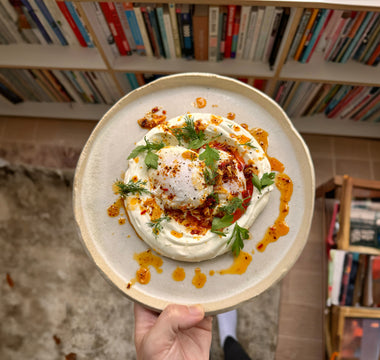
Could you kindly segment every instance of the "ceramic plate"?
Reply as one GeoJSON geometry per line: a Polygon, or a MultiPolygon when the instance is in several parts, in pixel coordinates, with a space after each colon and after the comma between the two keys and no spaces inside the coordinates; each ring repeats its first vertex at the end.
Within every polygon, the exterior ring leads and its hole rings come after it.
{"type": "Polygon", "coordinates": [[[84,245],[90,256],[107,279],[131,299],[159,311],[169,303],[202,304],[209,315],[229,310],[263,292],[284,276],[298,258],[307,240],[312,218],[314,202],[314,172],[309,152],[303,141],[282,109],[271,99],[253,88],[233,79],[212,74],[196,73],[186,73],[161,78],[130,93],[117,102],[103,117],[94,130],[83,150],[77,166],[74,184],[74,213],[84,245]],[[286,220],[290,228],[289,233],[267,247],[264,252],[258,252],[255,247],[279,215],[280,193],[275,186],[269,203],[250,229],[251,239],[245,241],[244,251],[252,254],[252,261],[243,275],[220,275],[218,271],[229,267],[234,260],[231,252],[211,260],[195,263],[180,262],[163,257],[162,273],[158,273],[152,266],[150,283],[143,285],[137,282],[127,289],[127,284],[134,278],[139,267],[133,256],[148,249],[128,222],[120,226],[117,219],[107,216],[107,208],[117,199],[111,188],[116,179],[120,179],[127,166],[127,158],[139,140],[148,132],[138,125],[137,121],[156,105],[165,110],[168,119],[190,112],[212,113],[226,117],[228,113],[234,113],[236,123],[247,123],[250,128],[260,127],[269,133],[268,155],[277,158],[285,165],[285,173],[290,176],[294,184],[293,194],[289,206],[290,210],[286,220]],[[197,267],[208,278],[202,288],[197,288],[191,283],[197,267]],[[171,274],[178,266],[184,269],[186,276],[183,281],[174,281],[171,274]],[[207,105],[201,109],[195,108],[195,100],[198,96],[206,99],[207,105]]]}

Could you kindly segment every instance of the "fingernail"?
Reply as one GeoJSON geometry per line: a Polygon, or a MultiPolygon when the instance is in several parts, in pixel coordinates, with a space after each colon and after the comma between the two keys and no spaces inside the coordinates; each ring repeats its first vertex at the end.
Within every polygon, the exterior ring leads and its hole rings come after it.
{"type": "Polygon", "coordinates": [[[199,316],[204,314],[204,311],[201,305],[191,305],[193,306],[188,306],[188,309],[190,314],[199,316]]]}

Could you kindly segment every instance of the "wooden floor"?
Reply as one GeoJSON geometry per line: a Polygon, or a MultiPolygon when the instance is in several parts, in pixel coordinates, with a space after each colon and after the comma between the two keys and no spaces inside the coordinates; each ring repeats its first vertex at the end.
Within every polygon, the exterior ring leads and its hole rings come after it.
{"type": "MultiPolygon", "coordinates": [[[[323,241],[322,220],[318,209],[320,205],[317,201],[315,215],[307,244],[297,263],[285,277],[282,281],[282,296],[281,300],[278,345],[276,355],[276,360],[288,360],[292,359],[312,360],[323,359],[324,354],[323,345],[323,301],[322,294],[323,274],[322,270],[323,250],[323,241]]],[[[10,162],[15,162],[60,168],[65,167],[74,168],[81,150],[96,123],[87,121],[41,120],[34,119],[0,118],[0,157],[10,162]]],[[[315,168],[317,185],[329,179],[336,174],[347,174],[357,177],[380,180],[380,140],[372,140],[330,136],[308,135],[302,136],[309,147],[315,168]]]]}

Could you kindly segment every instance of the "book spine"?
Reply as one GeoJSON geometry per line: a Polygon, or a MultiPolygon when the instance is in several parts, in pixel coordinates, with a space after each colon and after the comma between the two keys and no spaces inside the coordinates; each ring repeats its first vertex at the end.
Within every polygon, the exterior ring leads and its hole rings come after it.
{"type": "Polygon", "coordinates": [[[58,70],[52,70],[52,71],[54,75],[59,81],[65,89],[68,94],[69,94],[73,101],[79,103],[83,103],[82,99],[80,97],[75,90],[74,90],[72,85],[62,73],[58,70]]]}
{"type": "Polygon", "coordinates": [[[78,27],[67,7],[64,1],[57,1],[57,4],[63,15],[67,21],[73,32],[78,40],[79,44],[83,47],[87,47],[87,44],[78,27]]]}
{"type": "Polygon", "coordinates": [[[181,10],[181,20],[182,30],[183,36],[184,50],[183,52],[185,57],[188,59],[192,59],[194,56],[193,38],[192,25],[192,20],[190,10],[187,8],[185,11],[181,10]]]}
{"type": "Polygon", "coordinates": [[[147,56],[151,57],[153,56],[153,52],[152,48],[147,31],[143,17],[140,7],[133,5],[133,10],[135,14],[137,23],[140,31],[143,43],[145,50],[147,56]]]}
{"type": "Polygon", "coordinates": [[[333,118],[337,116],[343,111],[345,107],[349,105],[349,104],[360,92],[360,91],[364,88],[359,86],[357,87],[353,87],[351,91],[347,93],[345,97],[343,97],[334,109],[330,112],[327,115],[328,118],[333,118]]]}
{"type": "Polygon", "coordinates": [[[146,54],[144,43],[142,37],[135,13],[133,7],[133,3],[123,3],[123,6],[127,20],[129,23],[133,38],[136,45],[136,49],[138,53],[143,55],[146,54]]]}
{"type": "Polygon", "coordinates": [[[97,103],[106,103],[105,99],[102,94],[99,88],[98,88],[93,80],[91,73],[93,72],[82,71],[84,72],[81,72],[82,76],[94,95],[96,104],[97,103]]]}
{"type": "Polygon", "coordinates": [[[138,88],[139,86],[136,76],[134,73],[126,73],[126,76],[133,90],[138,88]]]}
{"type": "Polygon", "coordinates": [[[265,44],[266,46],[267,39],[270,33],[271,28],[270,27],[273,22],[274,17],[275,13],[275,7],[273,6],[267,6],[264,12],[263,19],[255,52],[254,61],[260,61],[263,59],[265,44]]]}
{"type": "Polygon", "coordinates": [[[131,50],[128,43],[124,33],[115,8],[112,3],[100,2],[99,4],[113,36],[116,44],[118,48],[119,52],[122,56],[131,54],[131,50]]]}
{"type": "Polygon", "coordinates": [[[378,91],[377,90],[378,94],[376,96],[372,96],[368,103],[352,118],[357,121],[361,119],[364,115],[365,116],[368,111],[376,105],[377,105],[380,100],[380,92],[378,91]]]}
{"type": "Polygon", "coordinates": [[[156,41],[153,28],[150,20],[149,13],[146,7],[144,6],[145,7],[141,7],[141,9],[144,21],[152,48],[153,52],[156,57],[160,57],[160,54],[157,42],[156,41]]]}
{"type": "Polygon", "coordinates": [[[101,95],[102,95],[104,103],[107,104],[112,105],[113,101],[109,93],[109,89],[108,88],[104,83],[99,76],[100,72],[95,72],[91,71],[93,72],[88,72],[88,74],[95,87],[96,87],[101,95]]]}
{"type": "Polygon", "coordinates": [[[53,18],[45,4],[42,0],[35,0],[36,5],[38,6],[40,10],[43,15],[58,39],[62,45],[68,45],[68,43],[57,24],[53,18]]]}
{"type": "Polygon", "coordinates": [[[276,61],[277,57],[287,26],[290,14],[290,9],[286,8],[283,13],[281,17],[281,19],[278,30],[276,36],[274,40],[273,46],[268,60],[270,68],[273,69],[274,65],[276,61]]]}
{"type": "Polygon", "coordinates": [[[305,9],[302,16],[297,28],[296,32],[292,41],[292,43],[289,51],[288,58],[294,58],[294,56],[297,50],[303,34],[304,33],[309,20],[311,15],[311,9],[305,9]]]}
{"type": "Polygon", "coordinates": [[[28,0],[21,0],[22,4],[24,5],[28,12],[31,17],[41,33],[43,37],[48,44],[52,44],[53,42],[48,33],[35,13],[35,12],[28,0]]]}
{"type": "Polygon", "coordinates": [[[222,60],[225,56],[225,45],[227,33],[227,29],[228,11],[226,6],[221,6],[219,12],[220,10],[220,20],[219,18],[220,26],[220,32],[219,51],[219,55],[218,60],[222,60]]]}
{"type": "Polygon", "coordinates": [[[150,22],[152,29],[153,36],[155,40],[156,44],[158,48],[159,57],[165,57],[165,54],[163,45],[156,15],[155,7],[153,6],[147,6],[147,10],[149,17],[150,22]]]}
{"type": "Polygon", "coordinates": [[[294,56],[294,60],[298,61],[304,48],[305,42],[306,42],[313,25],[316,19],[319,12],[319,10],[317,9],[313,9],[313,10],[310,17],[300,41],[299,45],[296,51],[294,56]]]}
{"type": "Polygon", "coordinates": [[[230,58],[231,56],[231,51],[232,41],[234,26],[234,21],[236,9],[236,5],[228,5],[227,22],[227,29],[225,42],[224,55],[225,58],[230,58]]]}
{"type": "Polygon", "coordinates": [[[347,253],[345,259],[344,266],[344,270],[342,278],[341,291],[340,289],[339,304],[341,305],[345,305],[347,294],[349,280],[351,269],[352,264],[352,260],[353,258],[351,253],[347,253]]]}
{"type": "Polygon", "coordinates": [[[169,47],[168,37],[166,32],[164,19],[163,6],[157,6],[155,10],[156,10],[157,21],[158,25],[159,32],[162,43],[164,56],[165,58],[170,59],[171,57],[169,47]]]}
{"type": "Polygon", "coordinates": [[[255,25],[252,42],[250,46],[249,57],[248,59],[253,61],[255,60],[255,56],[257,45],[258,40],[261,29],[263,19],[264,15],[264,9],[263,7],[259,7],[257,11],[257,19],[255,25]]]}
{"type": "Polygon", "coordinates": [[[208,50],[208,60],[214,62],[216,62],[218,59],[219,50],[218,46],[218,42],[219,20],[219,6],[210,6],[209,9],[209,38],[208,45],[209,43],[208,50]]]}
{"type": "Polygon", "coordinates": [[[264,47],[263,56],[261,60],[265,63],[269,61],[270,54],[273,47],[275,38],[278,32],[282,16],[284,9],[282,8],[275,8],[275,10],[273,18],[271,23],[269,27],[269,34],[266,43],[264,47]]]}
{"type": "Polygon", "coordinates": [[[94,47],[94,45],[89,34],[76,9],[74,5],[71,1],[65,1],[65,4],[69,12],[75,23],[87,45],[87,47],[94,47]]]}
{"type": "Polygon", "coordinates": [[[249,21],[251,10],[251,6],[242,6],[241,9],[239,30],[237,42],[236,59],[242,59],[244,51],[247,46],[246,42],[247,38],[247,33],[249,21]]]}
{"type": "Polygon", "coordinates": [[[163,16],[164,23],[164,27],[166,32],[170,57],[170,58],[175,59],[176,57],[176,50],[175,46],[174,39],[173,31],[171,23],[171,18],[168,10],[165,6],[163,16]]]}
{"type": "Polygon", "coordinates": [[[114,2],[113,5],[116,11],[118,19],[120,23],[121,29],[123,32],[131,52],[135,52],[136,50],[136,45],[129,24],[128,20],[125,13],[123,4],[122,3],[114,2]]]}
{"type": "Polygon", "coordinates": [[[177,21],[176,8],[174,3],[169,3],[168,5],[169,9],[169,13],[170,17],[172,30],[174,43],[175,47],[175,53],[177,58],[182,58],[181,47],[179,32],[178,25],[177,21]]]}
{"type": "Polygon", "coordinates": [[[231,58],[236,58],[237,47],[238,41],[239,32],[241,16],[241,6],[236,6],[235,16],[234,19],[232,36],[231,51],[231,58]]]}
{"type": "Polygon", "coordinates": [[[255,27],[257,18],[257,7],[252,7],[252,9],[250,13],[247,28],[247,33],[246,37],[245,44],[242,56],[242,59],[247,60],[249,60],[249,56],[250,50],[252,44],[255,27]]]}

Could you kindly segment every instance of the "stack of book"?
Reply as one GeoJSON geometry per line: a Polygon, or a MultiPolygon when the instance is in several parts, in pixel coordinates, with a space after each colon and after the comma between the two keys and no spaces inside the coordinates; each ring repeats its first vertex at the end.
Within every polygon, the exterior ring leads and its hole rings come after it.
{"type": "Polygon", "coordinates": [[[78,45],[85,47],[94,47],[94,43],[75,2],[69,1],[17,0],[0,0],[0,44],[29,43],[33,44],[78,45]]]}
{"type": "Polygon", "coordinates": [[[311,116],[319,113],[323,113],[329,118],[336,118],[351,119],[355,121],[363,121],[376,122],[380,121],[380,88],[378,87],[330,84],[296,81],[279,81],[275,90],[273,98],[287,113],[289,117],[294,117],[311,116]]]}
{"type": "Polygon", "coordinates": [[[345,63],[351,59],[369,65],[376,66],[380,61],[380,12],[322,9],[316,9],[308,8],[305,9],[292,42],[288,57],[300,62],[305,63],[309,62],[314,52],[323,52],[324,60],[339,63],[345,63]]]}
{"type": "Polygon", "coordinates": [[[74,71],[70,71],[26,69],[0,69],[0,95],[14,104],[26,101],[43,102],[74,102],[84,104],[107,104],[111,105],[117,101],[120,95],[113,84],[113,80],[108,73],[104,72],[74,71]]]}
{"type": "Polygon", "coordinates": [[[327,305],[378,307],[380,307],[380,256],[361,254],[353,252],[348,252],[341,250],[332,249],[329,253],[328,276],[328,292],[327,305]]]}

